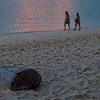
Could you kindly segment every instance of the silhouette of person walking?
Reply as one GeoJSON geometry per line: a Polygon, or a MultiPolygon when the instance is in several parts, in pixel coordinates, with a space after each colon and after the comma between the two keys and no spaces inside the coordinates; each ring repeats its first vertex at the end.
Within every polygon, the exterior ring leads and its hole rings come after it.
{"type": "Polygon", "coordinates": [[[79,30],[81,30],[80,22],[80,18],[79,13],[76,13],[75,26],[74,32],[76,29],[78,23],[79,26],[79,30]]]}
{"type": "Polygon", "coordinates": [[[70,30],[70,18],[68,12],[66,10],[65,15],[66,15],[64,23],[64,30],[66,30],[66,24],[68,24],[69,29],[67,30],[70,30]]]}

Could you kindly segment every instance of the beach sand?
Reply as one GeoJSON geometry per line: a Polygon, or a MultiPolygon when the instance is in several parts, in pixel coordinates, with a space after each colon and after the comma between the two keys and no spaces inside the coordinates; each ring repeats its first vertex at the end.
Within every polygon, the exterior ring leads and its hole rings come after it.
{"type": "Polygon", "coordinates": [[[42,78],[42,82],[38,88],[34,90],[12,91],[9,89],[5,89],[7,88],[0,87],[0,100],[100,100],[100,28],[93,28],[89,29],[84,29],[80,31],[53,31],[49,32],[33,33],[26,33],[10,35],[4,35],[0,36],[0,65],[4,65],[17,66],[32,68],[36,70],[41,74],[42,78]]]}

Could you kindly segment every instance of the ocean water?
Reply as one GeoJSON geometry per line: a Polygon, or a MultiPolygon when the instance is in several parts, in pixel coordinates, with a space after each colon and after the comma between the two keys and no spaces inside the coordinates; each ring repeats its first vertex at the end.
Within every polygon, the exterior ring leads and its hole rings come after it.
{"type": "Polygon", "coordinates": [[[31,32],[56,30],[62,30],[63,28],[64,21],[65,17],[65,11],[68,11],[70,16],[71,22],[70,21],[71,27],[71,29],[73,29],[75,24],[74,21],[76,17],[76,12],[78,12],[80,13],[81,23],[82,28],[99,27],[100,27],[100,0],[0,0],[0,34],[8,34],[12,33],[12,34],[16,33],[25,32],[31,32]]]}

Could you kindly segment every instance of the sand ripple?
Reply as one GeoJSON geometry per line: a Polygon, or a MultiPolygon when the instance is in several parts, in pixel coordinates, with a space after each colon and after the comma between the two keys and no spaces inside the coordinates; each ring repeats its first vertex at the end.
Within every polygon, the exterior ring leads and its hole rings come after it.
{"type": "Polygon", "coordinates": [[[0,87],[0,100],[11,100],[12,97],[12,100],[100,100],[100,39],[96,37],[93,38],[83,39],[81,39],[73,41],[67,41],[63,39],[56,40],[51,43],[49,41],[42,43],[44,44],[39,45],[40,43],[34,43],[30,42],[28,43],[13,45],[3,45],[0,51],[0,64],[2,65],[23,66],[36,69],[41,75],[43,80],[41,84],[36,90],[32,90],[28,91],[27,90],[14,92],[8,89],[4,89],[3,87],[0,87]]]}

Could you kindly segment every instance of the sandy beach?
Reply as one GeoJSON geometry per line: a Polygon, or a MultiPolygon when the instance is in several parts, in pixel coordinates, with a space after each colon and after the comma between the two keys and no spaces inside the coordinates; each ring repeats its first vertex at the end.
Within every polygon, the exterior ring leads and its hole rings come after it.
{"type": "Polygon", "coordinates": [[[12,91],[11,90],[6,88],[0,87],[0,100],[100,100],[100,28],[92,28],[90,29],[83,29],[80,31],[64,31],[60,30],[58,31],[52,31],[36,33],[26,33],[5,35],[1,35],[0,38],[0,65],[4,65],[17,66],[32,68],[36,70],[41,74],[42,78],[42,82],[38,88],[34,90],[12,91]]]}

